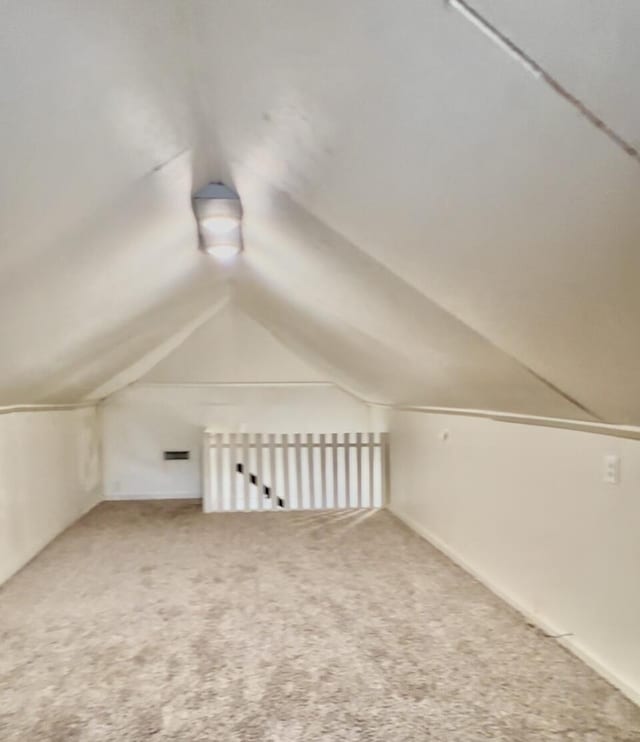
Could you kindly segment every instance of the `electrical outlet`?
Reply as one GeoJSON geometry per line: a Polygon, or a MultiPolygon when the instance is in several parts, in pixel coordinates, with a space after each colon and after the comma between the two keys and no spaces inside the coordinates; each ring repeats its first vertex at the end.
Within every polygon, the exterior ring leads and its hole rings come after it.
{"type": "Polygon", "coordinates": [[[604,456],[603,478],[603,482],[611,484],[619,484],[620,480],[620,456],[613,454],[608,454],[604,456]]]}

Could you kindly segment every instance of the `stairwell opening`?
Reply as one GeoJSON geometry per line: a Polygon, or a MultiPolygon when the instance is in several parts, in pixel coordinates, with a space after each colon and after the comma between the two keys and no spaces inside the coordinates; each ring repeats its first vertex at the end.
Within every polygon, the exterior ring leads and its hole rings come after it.
{"type": "Polygon", "coordinates": [[[205,512],[246,511],[321,510],[382,507],[386,501],[387,485],[387,435],[383,433],[356,432],[349,433],[288,434],[284,433],[205,433],[204,486],[203,508],[205,512]]]}

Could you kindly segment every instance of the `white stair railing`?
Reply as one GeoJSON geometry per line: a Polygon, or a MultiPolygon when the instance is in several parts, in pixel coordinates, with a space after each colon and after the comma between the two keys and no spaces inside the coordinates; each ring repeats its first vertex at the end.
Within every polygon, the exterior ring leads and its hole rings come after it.
{"type": "Polygon", "coordinates": [[[204,487],[203,508],[205,512],[275,510],[308,510],[382,507],[386,503],[387,483],[387,433],[356,432],[352,433],[293,434],[281,433],[205,433],[204,448],[204,487]]]}

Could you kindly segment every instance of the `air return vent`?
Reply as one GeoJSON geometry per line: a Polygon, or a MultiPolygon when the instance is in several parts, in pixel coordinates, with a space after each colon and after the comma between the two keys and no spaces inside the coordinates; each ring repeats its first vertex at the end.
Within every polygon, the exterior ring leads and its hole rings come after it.
{"type": "Polygon", "coordinates": [[[164,460],[170,461],[175,460],[190,460],[190,451],[164,451],[163,456],[164,460]]]}

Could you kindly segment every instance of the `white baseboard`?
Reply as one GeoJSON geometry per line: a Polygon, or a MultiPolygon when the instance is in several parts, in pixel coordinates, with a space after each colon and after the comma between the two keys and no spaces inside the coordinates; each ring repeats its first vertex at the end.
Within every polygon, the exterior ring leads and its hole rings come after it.
{"type": "Polygon", "coordinates": [[[152,500],[187,499],[202,499],[201,492],[146,492],[148,493],[113,493],[105,496],[104,501],[129,501],[152,500]]]}
{"type": "MultiPolygon", "coordinates": [[[[427,541],[451,560],[471,575],[493,593],[523,616],[526,620],[539,628],[547,634],[556,636],[560,634],[566,633],[566,629],[557,627],[547,618],[534,613],[518,599],[495,583],[484,574],[478,571],[463,557],[456,551],[450,547],[421,524],[395,507],[389,505],[388,510],[412,530],[427,541]]],[[[554,639],[615,687],[634,703],[640,706],[640,690],[630,685],[600,659],[593,654],[591,650],[583,645],[576,636],[564,636],[554,639]]]]}

